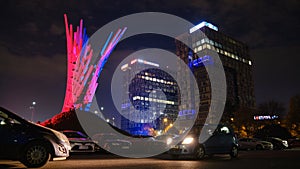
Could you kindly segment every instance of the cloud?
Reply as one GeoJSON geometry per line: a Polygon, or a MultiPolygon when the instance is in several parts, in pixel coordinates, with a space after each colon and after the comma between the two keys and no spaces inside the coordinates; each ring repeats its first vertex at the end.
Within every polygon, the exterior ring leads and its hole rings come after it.
{"type": "Polygon", "coordinates": [[[32,80],[37,80],[42,81],[47,83],[51,83],[56,81],[56,79],[62,79],[66,74],[66,56],[63,54],[54,54],[53,56],[49,57],[39,55],[35,56],[22,56],[12,53],[4,46],[0,46],[1,62],[0,70],[0,74],[3,78],[3,76],[13,78],[18,78],[32,80]]]}
{"type": "Polygon", "coordinates": [[[50,33],[54,35],[60,35],[64,34],[65,31],[63,25],[61,24],[59,25],[55,24],[51,24],[51,25],[49,29],[50,33]]]}
{"type": "Polygon", "coordinates": [[[18,30],[25,33],[35,34],[36,33],[40,30],[39,29],[36,24],[37,23],[31,22],[29,22],[24,25],[21,26],[23,27],[19,27],[18,30]]]}
{"type": "Polygon", "coordinates": [[[300,76],[299,78],[300,71],[299,67],[300,59],[298,56],[298,46],[291,46],[289,47],[273,47],[262,49],[258,49],[252,50],[251,55],[254,60],[254,72],[255,92],[258,99],[257,101],[260,102],[273,99],[287,103],[289,100],[289,98],[297,93],[300,93],[300,76]]]}

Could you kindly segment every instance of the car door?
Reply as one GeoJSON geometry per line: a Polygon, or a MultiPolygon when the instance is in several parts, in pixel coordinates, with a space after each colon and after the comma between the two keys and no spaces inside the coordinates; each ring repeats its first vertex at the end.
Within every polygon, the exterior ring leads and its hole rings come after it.
{"type": "Polygon", "coordinates": [[[22,136],[22,132],[24,129],[24,128],[21,123],[14,119],[8,116],[8,114],[2,111],[0,111],[0,136],[1,134],[0,145],[1,150],[0,152],[0,156],[4,158],[8,158],[12,159],[19,158],[16,156],[20,153],[19,150],[20,146],[22,145],[19,143],[24,141],[24,139],[22,136]]]}
{"type": "Polygon", "coordinates": [[[248,149],[249,148],[248,139],[246,138],[241,138],[239,141],[240,148],[243,149],[248,149]]]}
{"type": "Polygon", "coordinates": [[[210,153],[221,153],[230,151],[230,150],[232,146],[232,136],[228,127],[224,126],[219,126],[215,131],[211,137],[205,142],[205,147],[207,152],[210,153]]]}

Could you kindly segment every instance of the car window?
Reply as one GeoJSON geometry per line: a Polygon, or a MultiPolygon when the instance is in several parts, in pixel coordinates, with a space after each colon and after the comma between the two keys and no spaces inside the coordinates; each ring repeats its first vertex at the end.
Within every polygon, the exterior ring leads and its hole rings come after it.
{"type": "Polygon", "coordinates": [[[10,123],[11,124],[22,124],[20,122],[14,119],[9,117],[5,112],[1,111],[0,112],[0,125],[5,125],[10,123]]]}
{"type": "Polygon", "coordinates": [[[67,137],[68,138],[86,138],[88,137],[82,134],[83,133],[75,132],[63,132],[63,135],[64,133],[67,137]]]}
{"type": "Polygon", "coordinates": [[[3,119],[8,118],[8,115],[2,111],[0,111],[0,117],[3,119]]]}

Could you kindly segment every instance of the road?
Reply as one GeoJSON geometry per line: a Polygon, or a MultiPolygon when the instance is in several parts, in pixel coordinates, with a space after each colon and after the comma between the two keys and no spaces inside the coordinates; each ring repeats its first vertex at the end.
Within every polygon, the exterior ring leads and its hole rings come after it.
{"type": "MultiPolygon", "coordinates": [[[[185,157],[178,160],[173,160],[167,155],[162,155],[158,157],[154,158],[134,159],[123,158],[111,155],[99,154],[74,154],[70,156],[67,160],[63,161],[52,161],[47,164],[43,169],[98,169],[102,168],[109,169],[284,169],[296,169],[300,168],[300,150],[284,150],[282,151],[240,151],[239,157],[236,159],[230,159],[230,157],[226,155],[219,155],[199,161],[189,158],[185,157]]],[[[2,160],[0,163],[0,169],[9,168],[25,168],[21,163],[14,161],[6,161],[2,160]]]]}

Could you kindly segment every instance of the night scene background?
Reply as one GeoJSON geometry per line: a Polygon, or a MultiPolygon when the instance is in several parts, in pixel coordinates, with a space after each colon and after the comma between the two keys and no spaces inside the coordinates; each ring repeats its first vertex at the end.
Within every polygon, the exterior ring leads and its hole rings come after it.
{"type": "MultiPolygon", "coordinates": [[[[287,111],[290,98],[300,92],[300,81],[299,32],[300,28],[299,19],[300,2],[296,0],[274,1],[249,1],[229,0],[223,1],[209,0],[205,1],[195,0],[184,1],[180,0],[169,1],[165,0],[145,0],[141,1],[119,0],[109,1],[105,0],[89,1],[57,1],[53,0],[39,1],[6,1],[0,0],[0,16],[1,20],[0,35],[0,105],[16,112],[27,119],[31,117],[30,105],[33,101],[37,102],[34,120],[45,121],[61,111],[65,92],[66,74],[66,44],[63,14],[68,13],[69,23],[77,26],[82,18],[89,36],[106,24],[125,15],[141,12],[163,12],[179,16],[195,24],[205,20],[218,26],[219,30],[232,37],[245,43],[249,46],[253,62],[255,93],[257,104],[268,101],[273,100],[283,103],[287,111]]],[[[164,48],[175,52],[174,40],[155,35],[140,35],[120,43],[115,49],[104,68],[100,78],[98,90],[96,94],[100,106],[105,106],[105,111],[111,111],[109,99],[110,85],[109,81],[105,81],[105,74],[112,74],[114,69],[118,64],[117,58],[125,57],[137,50],[151,47],[164,48]]]]}

